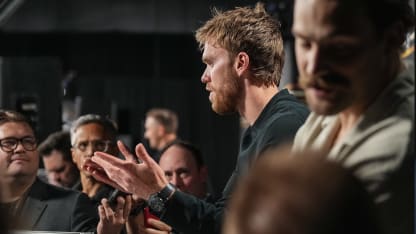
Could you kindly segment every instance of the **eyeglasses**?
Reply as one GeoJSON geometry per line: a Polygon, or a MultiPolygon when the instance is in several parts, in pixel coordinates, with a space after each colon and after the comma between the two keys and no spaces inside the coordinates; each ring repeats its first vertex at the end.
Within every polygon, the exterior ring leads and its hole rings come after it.
{"type": "Polygon", "coordinates": [[[19,143],[21,143],[24,149],[28,151],[33,151],[36,149],[37,145],[36,139],[34,137],[30,137],[16,138],[11,137],[9,138],[5,138],[0,140],[0,147],[2,150],[3,151],[7,153],[13,152],[17,147],[19,143]]]}
{"type": "Polygon", "coordinates": [[[90,144],[93,148],[94,151],[99,151],[106,152],[109,148],[110,145],[112,145],[112,142],[108,140],[107,141],[103,140],[97,140],[93,141],[88,141],[80,142],[72,146],[82,152],[85,152],[90,144]]]}

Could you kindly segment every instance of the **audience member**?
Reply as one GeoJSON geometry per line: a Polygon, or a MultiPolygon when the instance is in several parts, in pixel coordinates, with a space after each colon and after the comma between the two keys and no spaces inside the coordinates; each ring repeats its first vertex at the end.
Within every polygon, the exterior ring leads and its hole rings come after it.
{"type": "MultiPolygon", "coordinates": [[[[204,163],[201,153],[198,148],[188,142],[179,140],[168,145],[161,153],[159,164],[164,172],[166,177],[171,184],[175,186],[181,191],[192,195],[198,198],[209,202],[213,202],[213,198],[207,191],[208,170],[204,163]]],[[[174,233],[178,233],[178,232],[165,223],[159,220],[153,220],[154,223],[146,230],[143,221],[143,217],[139,217],[134,225],[138,225],[139,233],[152,233],[152,229],[161,232],[174,233]]]]}
{"type": "Polygon", "coordinates": [[[414,74],[409,73],[403,65],[400,56],[401,48],[407,32],[413,28],[415,16],[407,0],[296,0],[294,8],[294,21],[292,30],[295,37],[295,44],[297,63],[300,74],[300,81],[305,91],[307,102],[313,112],[304,125],[297,133],[294,144],[294,150],[300,151],[308,148],[324,150],[330,159],[338,162],[353,171],[354,175],[362,181],[375,201],[385,233],[413,233],[414,212],[413,207],[414,165],[414,74]]]}
{"type": "Polygon", "coordinates": [[[169,144],[177,139],[178,122],[178,118],[176,113],[171,110],[163,108],[153,108],[146,113],[146,117],[144,127],[145,127],[144,138],[148,141],[150,148],[154,151],[152,155],[153,159],[157,162],[159,161],[160,152],[169,144]]]}
{"type": "Polygon", "coordinates": [[[98,222],[96,209],[87,196],[79,192],[59,188],[45,183],[36,178],[39,163],[39,159],[36,140],[33,129],[25,117],[15,111],[0,110],[0,172],[1,170],[0,184],[9,192],[6,194],[2,194],[0,204],[3,209],[8,212],[2,213],[2,217],[7,217],[12,220],[19,220],[18,225],[10,228],[17,229],[40,230],[45,231],[72,231],[76,232],[89,231],[94,231],[98,222]]]}
{"type": "Polygon", "coordinates": [[[186,141],[175,141],[167,146],[161,154],[159,164],[164,172],[166,177],[171,184],[175,186],[181,191],[191,194],[201,199],[205,199],[209,201],[211,197],[207,192],[208,170],[204,163],[201,153],[198,148],[186,141]]]}
{"type": "Polygon", "coordinates": [[[71,154],[71,147],[70,136],[69,132],[64,131],[61,131],[50,134],[38,147],[39,153],[43,160],[44,167],[46,171],[48,180],[49,183],[56,186],[68,188],[72,188],[79,180],[79,171],[75,163],[73,162],[71,154]]]}
{"type": "Polygon", "coordinates": [[[370,234],[381,233],[375,215],[374,204],[364,187],[353,175],[336,163],[324,160],[324,154],[307,152],[291,157],[289,148],[285,148],[268,152],[257,161],[250,171],[247,177],[242,180],[233,194],[225,221],[223,234],[261,234],[280,233],[303,234],[370,234]]]}
{"type": "Polygon", "coordinates": [[[118,131],[115,122],[108,118],[93,114],[87,114],[80,117],[73,122],[70,131],[72,150],[72,157],[80,172],[80,183],[74,187],[87,195],[98,208],[98,213],[101,221],[98,227],[104,230],[108,233],[119,233],[123,228],[128,218],[132,205],[131,197],[124,198],[121,196],[115,199],[116,207],[112,207],[108,199],[115,189],[94,179],[89,172],[82,168],[87,159],[93,156],[95,151],[106,152],[115,155],[119,154],[115,143],[118,131]],[[104,228],[105,224],[109,227],[104,228]]]}
{"type": "Polygon", "coordinates": [[[203,51],[202,60],[207,65],[201,79],[210,93],[209,98],[213,110],[220,114],[237,112],[246,119],[250,126],[244,132],[241,144],[236,167],[223,192],[223,197],[213,205],[176,189],[176,187],[168,183],[160,166],[149,157],[142,144],[136,145],[136,156],[132,154],[119,142],[119,148],[128,161],[123,161],[104,153],[96,153],[97,157],[92,157],[87,164],[87,169],[98,179],[130,193],[135,197],[147,200],[157,209],[163,211],[162,220],[180,232],[187,233],[220,233],[225,204],[237,180],[246,173],[252,162],[256,160],[259,153],[284,142],[291,141],[297,130],[303,123],[308,114],[308,109],[286,90],[278,90],[284,60],[283,42],[278,22],[266,12],[262,4],[257,4],[254,8],[246,7],[241,7],[224,12],[214,11],[214,17],[197,30],[196,37],[203,51]],[[137,155],[144,163],[136,164],[134,160],[137,155]]]}
{"type": "Polygon", "coordinates": [[[106,152],[113,155],[118,155],[118,150],[115,143],[117,135],[117,126],[111,119],[93,114],[87,114],[80,117],[74,121],[71,127],[70,131],[72,150],[71,148],[72,157],[80,172],[80,182],[76,187],[76,189],[81,191],[86,194],[98,205],[103,198],[108,198],[113,191],[113,188],[94,179],[88,171],[83,168],[85,161],[93,156],[95,151],[106,152]]]}

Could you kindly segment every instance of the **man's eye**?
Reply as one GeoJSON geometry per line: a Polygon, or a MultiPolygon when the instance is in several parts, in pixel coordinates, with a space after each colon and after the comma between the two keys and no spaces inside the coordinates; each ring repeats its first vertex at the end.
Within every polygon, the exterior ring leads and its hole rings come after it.
{"type": "Polygon", "coordinates": [[[78,146],[79,149],[85,149],[87,147],[87,143],[81,142],[83,143],[79,143],[78,146]]]}
{"type": "Polygon", "coordinates": [[[32,138],[24,138],[22,141],[23,144],[35,144],[36,142],[36,140],[32,138]]]}
{"type": "Polygon", "coordinates": [[[98,149],[104,149],[106,144],[104,142],[98,141],[99,142],[94,142],[94,146],[98,149]]]}
{"type": "Polygon", "coordinates": [[[188,176],[189,174],[189,172],[187,171],[183,171],[179,173],[179,176],[182,178],[184,178],[188,176]]]}
{"type": "Polygon", "coordinates": [[[2,141],[2,145],[7,147],[12,146],[14,146],[16,144],[16,140],[11,139],[9,140],[4,140],[2,141]]]}
{"type": "Polygon", "coordinates": [[[62,168],[58,168],[55,172],[57,173],[60,173],[64,171],[65,169],[65,167],[60,167],[62,168]]]}

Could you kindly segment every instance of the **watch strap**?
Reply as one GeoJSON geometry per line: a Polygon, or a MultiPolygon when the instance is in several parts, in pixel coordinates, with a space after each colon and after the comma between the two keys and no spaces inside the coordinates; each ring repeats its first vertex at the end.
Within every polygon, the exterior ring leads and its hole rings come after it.
{"type": "Polygon", "coordinates": [[[162,190],[157,193],[157,196],[163,200],[165,203],[168,199],[169,200],[176,190],[176,187],[170,183],[168,183],[162,190]]]}

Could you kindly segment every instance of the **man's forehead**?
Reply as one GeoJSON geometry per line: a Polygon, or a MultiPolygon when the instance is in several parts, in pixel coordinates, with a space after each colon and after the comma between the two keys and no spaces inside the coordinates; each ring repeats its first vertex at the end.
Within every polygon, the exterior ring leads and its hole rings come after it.
{"type": "Polygon", "coordinates": [[[172,145],[174,146],[170,146],[161,156],[161,157],[160,161],[164,162],[163,161],[169,158],[170,160],[175,161],[179,161],[184,162],[189,164],[191,162],[195,161],[194,157],[193,157],[191,152],[187,149],[183,147],[176,145],[172,145]]]}
{"type": "Polygon", "coordinates": [[[304,36],[312,39],[315,38],[319,38],[323,35],[327,36],[340,35],[361,35],[364,28],[368,27],[370,21],[360,6],[363,6],[355,0],[296,0],[294,11],[294,22],[292,31],[296,35],[304,36]]]}
{"type": "Polygon", "coordinates": [[[27,123],[23,122],[8,122],[1,125],[0,126],[0,138],[9,137],[11,137],[15,135],[24,136],[30,136],[34,137],[34,133],[33,130],[27,123]]]}

